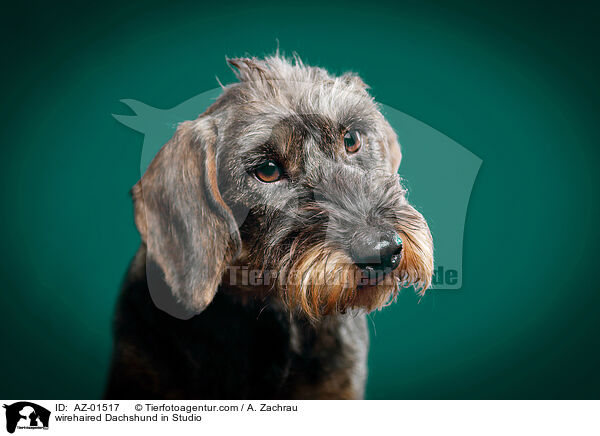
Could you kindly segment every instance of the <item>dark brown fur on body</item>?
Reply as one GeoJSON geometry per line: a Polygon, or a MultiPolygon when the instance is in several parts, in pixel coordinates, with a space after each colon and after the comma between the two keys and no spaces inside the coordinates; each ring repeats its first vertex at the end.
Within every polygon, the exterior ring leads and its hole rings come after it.
{"type": "Polygon", "coordinates": [[[177,319],[156,307],[148,290],[146,279],[143,246],[130,268],[118,306],[115,327],[117,340],[105,399],[348,399],[360,398],[364,395],[368,333],[364,316],[340,315],[331,316],[316,325],[308,321],[292,317],[280,305],[252,299],[243,301],[236,297],[237,289],[220,289],[213,301],[203,313],[188,320],[177,319]]]}
{"type": "Polygon", "coordinates": [[[240,81],[226,87],[218,100],[198,119],[181,123],[172,139],[161,149],[133,190],[136,225],[143,241],[128,273],[117,310],[114,353],[106,398],[361,398],[364,393],[368,344],[366,313],[389,305],[401,287],[413,285],[423,293],[430,283],[433,270],[433,244],[424,216],[410,205],[397,173],[402,155],[395,134],[359,78],[351,73],[336,78],[324,71],[276,56],[265,59],[231,59],[240,81]],[[371,260],[363,262],[364,251],[395,241],[394,264],[371,260]],[[240,282],[233,267],[253,270],[272,280],[258,285],[240,282]],[[270,183],[261,180],[256,171],[267,162],[277,163],[282,178],[270,183]],[[345,137],[352,131],[361,137],[358,151],[348,149],[345,137]],[[384,276],[373,279],[371,264],[384,276]]]}

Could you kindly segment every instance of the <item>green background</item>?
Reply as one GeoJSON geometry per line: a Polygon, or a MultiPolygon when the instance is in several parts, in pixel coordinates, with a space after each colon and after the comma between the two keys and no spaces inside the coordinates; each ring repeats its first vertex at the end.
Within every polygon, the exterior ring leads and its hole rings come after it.
{"type": "Polygon", "coordinates": [[[598,243],[599,154],[598,99],[599,12],[591,3],[456,2],[452,7],[436,2],[382,3],[366,2],[207,3],[156,2],[143,4],[105,1],[96,3],[25,4],[10,10],[5,6],[1,16],[2,56],[1,198],[0,397],[19,399],[97,398],[101,396],[111,348],[110,323],[120,281],[140,240],[133,223],[128,189],[137,181],[143,136],[117,122],[110,114],[125,112],[119,99],[132,98],[160,108],[169,108],[216,85],[215,75],[225,82],[233,80],[224,56],[271,53],[278,43],[288,54],[296,50],[307,63],[322,65],[335,72],[355,70],[367,81],[377,99],[432,126],[484,159],[471,198],[465,230],[462,290],[431,292],[419,302],[412,292],[404,292],[395,305],[373,316],[368,398],[598,398],[600,390],[599,268],[595,250],[598,243]]]}

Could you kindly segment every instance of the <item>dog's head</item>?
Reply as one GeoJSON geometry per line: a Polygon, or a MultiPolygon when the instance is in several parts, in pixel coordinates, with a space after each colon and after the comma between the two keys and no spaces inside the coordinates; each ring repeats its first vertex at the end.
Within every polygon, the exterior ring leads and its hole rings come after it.
{"type": "MultiPolygon", "coordinates": [[[[400,287],[412,285],[423,291],[429,286],[433,270],[432,240],[426,221],[407,201],[397,173],[401,158],[400,148],[394,131],[381,114],[361,79],[350,73],[335,78],[323,70],[276,56],[264,59],[233,59],[228,62],[235,68],[239,82],[226,87],[218,100],[196,120],[182,123],[171,141],[162,148],[133,190],[136,223],[147,249],[148,260],[159,266],[166,283],[178,301],[197,314],[210,303],[222,280],[235,280],[235,274],[226,274],[230,265],[242,266],[261,271],[263,279],[261,288],[275,291],[292,311],[299,311],[314,319],[328,313],[355,308],[369,311],[383,306],[393,298],[400,287]]],[[[252,292],[251,286],[233,283],[244,292],[252,292]]]]}

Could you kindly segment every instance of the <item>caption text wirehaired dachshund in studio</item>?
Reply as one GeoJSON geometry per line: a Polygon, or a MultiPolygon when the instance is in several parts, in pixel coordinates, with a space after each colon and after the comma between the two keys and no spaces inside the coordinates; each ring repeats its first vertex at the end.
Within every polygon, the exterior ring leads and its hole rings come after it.
{"type": "Polygon", "coordinates": [[[181,122],[173,138],[161,149],[133,190],[135,222],[143,240],[128,272],[117,309],[113,360],[105,397],[111,399],[348,399],[363,398],[367,373],[368,332],[365,314],[391,302],[401,287],[413,285],[423,293],[430,283],[433,270],[433,249],[431,235],[425,220],[407,201],[397,173],[402,158],[395,132],[384,118],[360,78],[350,72],[336,78],[320,68],[306,66],[297,58],[289,61],[278,54],[263,60],[246,58],[229,60],[240,81],[225,87],[222,94],[197,120],[181,122]]]}

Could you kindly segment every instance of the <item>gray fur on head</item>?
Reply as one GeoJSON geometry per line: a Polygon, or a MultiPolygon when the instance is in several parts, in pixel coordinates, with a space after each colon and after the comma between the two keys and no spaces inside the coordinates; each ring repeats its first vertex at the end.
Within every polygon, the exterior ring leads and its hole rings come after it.
{"type": "Polygon", "coordinates": [[[362,80],[351,72],[335,78],[323,69],[304,65],[297,56],[291,61],[277,54],[263,59],[250,58],[230,59],[239,81],[225,87],[221,96],[196,120],[182,123],[171,141],[164,146],[134,189],[137,226],[147,247],[148,258],[160,266],[166,282],[177,299],[192,311],[200,312],[210,303],[229,264],[241,265],[279,273],[278,280],[272,291],[294,311],[300,311],[312,318],[352,308],[371,310],[385,305],[401,286],[415,285],[424,290],[429,286],[433,269],[433,247],[426,221],[407,201],[397,176],[401,155],[396,135],[381,113],[362,80]],[[362,288],[356,283],[357,269],[348,255],[352,239],[366,232],[393,229],[401,235],[404,245],[400,267],[383,283],[362,288]],[[252,173],[267,160],[277,161],[286,176],[276,183],[262,183],[252,173]],[[344,146],[343,136],[350,130],[360,132],[364,144],[358,153],[349,156],[344,146]]]}

